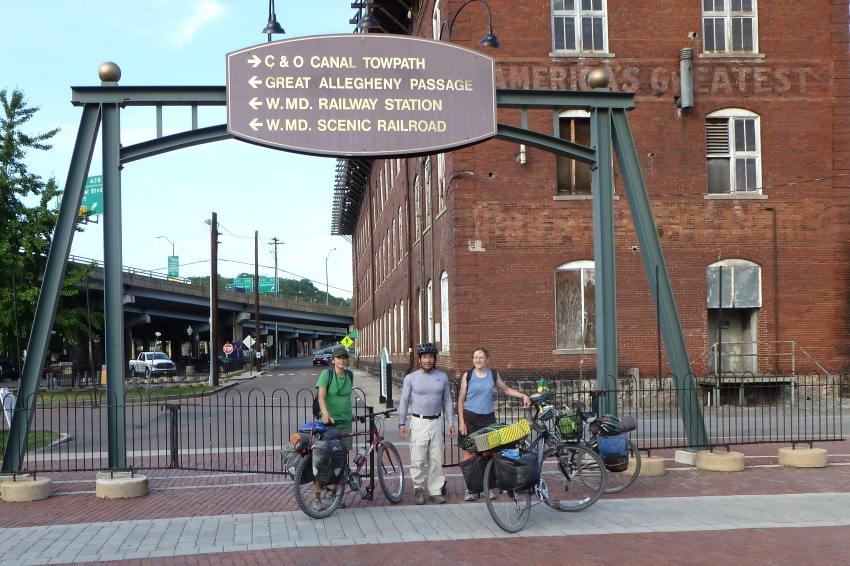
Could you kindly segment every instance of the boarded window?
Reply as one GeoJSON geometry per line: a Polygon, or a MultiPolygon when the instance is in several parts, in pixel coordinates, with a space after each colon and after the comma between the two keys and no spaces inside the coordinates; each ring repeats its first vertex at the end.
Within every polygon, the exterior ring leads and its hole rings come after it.
{"type": "Polygon", "coordinates": [[[715,265],[707,267],[707,308],[761,308],[762,304],[761,291],[761,268],[757,265],[738,259],[739,263],[728,265],[715,265]]]}
{"type": "Polygon", "coordinates": [[[579,349],[583,347],[589,349],[596,348],[595,313],[595,268],[580,266],[591,262],[577,262],[560,267],[555,273],[556,309],[556,349],[579,349]]]}
{"type": "MultiPolygon", "coordinates": [[[[565,194],[591,194],[592,172],[589,164],[577,161],[564,156],[559,155],[556,157],[557,169],[558,191],[565,194]]],[[[563,117],[559,119],[560,138],[588,147],[591,145],[590,136],[590,118],[563,117]]]]}

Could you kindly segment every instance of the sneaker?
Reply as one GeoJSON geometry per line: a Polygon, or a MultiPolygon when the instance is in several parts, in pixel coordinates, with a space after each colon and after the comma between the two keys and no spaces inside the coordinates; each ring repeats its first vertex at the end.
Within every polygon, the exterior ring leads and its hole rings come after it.
{"type": "Polygon", "coordinates": [[[464,501],[474,501],[478,498],[477,497],[476,495],[466,490],[464,494],[464,501]]]}
{"type": "MultiPolygon", "coordinates": [[[[494,500],[496,499],[497,495],[494,490],[491,489],[489,492],[489,498],[490,500],[494,500]]],[[[482,493],[478,494],[481,495],[483,497],[484,494],[482,493]]]]}
{"type": "Polygon", "coordinates": [[[344,500],[340,502],[338,506],[338,509],[345,509],[346,507],[345,501],[344,500]]]}
{"type": "Polygon", "coordinates": [[[421,505],[425,504],[425,495],[424,488],[420,487],[415,488],[414,497],[414,503],[417,505],[421,505]]]}
{"type": "Polygon", "coordinates": [[[443,504],[446,502],[446,498],[442,495],[435,495],[430,497],[431,501],[432,501],[437,504],[443,504]]]}
{"type": "Polygon", "coordinates": [[[316,496],[310,506],[311,510],[315,512],[321,512],[322,510],[322,505],[321,496],[316,496]]]}

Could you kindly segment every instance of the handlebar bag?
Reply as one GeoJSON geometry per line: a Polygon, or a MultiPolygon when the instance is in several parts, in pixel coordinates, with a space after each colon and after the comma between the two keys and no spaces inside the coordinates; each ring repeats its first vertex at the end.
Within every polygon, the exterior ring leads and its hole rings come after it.
{"type": "Polygon", "coordinates": [[[322,486],[337,484],[343,479],[345,470],[347,466],[347,447],[341,440],[321,440],[314,443],[312,449],[312,469],[315,481],[322,486]]]}
{"type": "Polygon", "coordinates": [[[521,455],[518,459],[511,458],[501,454],[494,454],[493,456],[496,479],[500,489],[505,490],[515,490],[519,491],[529,489],[538,483],[540,479],[540,469],[538,464],[537,455],[533,453],[521,455]]]}

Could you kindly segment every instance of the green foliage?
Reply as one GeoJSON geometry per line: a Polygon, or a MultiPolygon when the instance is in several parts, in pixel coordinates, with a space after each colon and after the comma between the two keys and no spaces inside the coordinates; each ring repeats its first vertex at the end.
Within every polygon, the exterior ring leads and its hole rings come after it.
{"type": "MultiPolygon", "coordinates": [[[[6,353],[15,358],[19,342],[25,349],[32,325],[41,285],[39,279],[44,270],[57,218],[50,204],[60,193],[54,178],[43,180],[40,176],[29,172],[24,160],[29,150],[48,151],[52,147],[47,142],[58,133],[58,129],[32,135],[22,129],[39,109],[35,107],[28,107],[22,91],[14,90],[10,93],[0,89],[0,275],[0,353],[6,353]],[[38,202],[36,206],[26,206],[28,201],[38,202]],[[21,335],[16,338],[16,327],[21,335]]],[[[52,350],[74,344],[75,331],[87,331],[87,314],[85,308],[70,308],[67,303],[80,293],[80,283],[91,270],[88,266],[74,266],[69,269],[62,292],[62,298],[54,326],[56,344],[51,344],[52,350]]],[[[101,318],[96,315],[92,321],[93,328],[100,328],[101,318]]]]}

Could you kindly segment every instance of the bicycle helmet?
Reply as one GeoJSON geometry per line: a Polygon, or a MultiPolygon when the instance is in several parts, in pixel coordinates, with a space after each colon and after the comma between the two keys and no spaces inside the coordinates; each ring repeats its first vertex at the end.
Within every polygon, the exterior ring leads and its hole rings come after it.
{"type": "Polygon", "coordinates": [[[417,346],[417,355],[420,356],[428,353],[433,354],[436,356],[438,352],[436,345],[433,343],[428,342],[426,343],[422,343],[417,346]]]}

